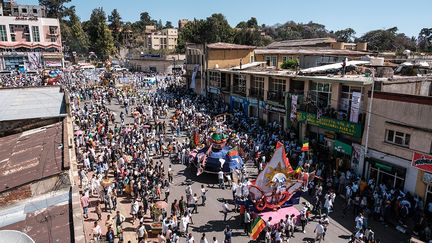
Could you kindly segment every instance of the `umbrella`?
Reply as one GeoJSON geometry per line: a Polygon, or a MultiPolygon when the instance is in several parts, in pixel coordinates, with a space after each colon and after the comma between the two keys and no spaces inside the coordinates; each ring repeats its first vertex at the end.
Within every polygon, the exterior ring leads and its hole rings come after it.
{"type": "Polygon", "coordinates": [[[74,133],[77,137],[78,136],[83,134],[83,131],[81,130],[79,130],[74,133]]]}
{"type": "Polygon", "coordinates": [[[155,203],[155,207],[159,209],[164,209],[168,207],[168,203],[164,201],[158,201],[155,203]]]}
{"type": "Polygon", "coordinates": [[[104,187],[110,186],[112,184],[112,180],[108,178],[106,178],[101,181],[101,185],[104,187]]]}

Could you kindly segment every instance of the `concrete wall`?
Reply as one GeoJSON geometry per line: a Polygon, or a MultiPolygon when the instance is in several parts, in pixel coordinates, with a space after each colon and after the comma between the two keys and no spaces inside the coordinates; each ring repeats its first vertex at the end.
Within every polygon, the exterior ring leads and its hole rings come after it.
{"type": "MultiPolygon", "coordinates": [[[[405,180],[405,189],[420,194],[423,192],[417,190],[423,190],[424,195],[424,188],[419,187],[418,182],[416,186],[416,179],[419,177],[417,168],[411,166],[411,162],[414,151],[429,154],[432,149],[432,131],[432,105],[405,102],[375,97],[373,103],[370,126],[368,148],[381,152],[381,154],[376,153],[378,158],[390,163],[406,168],[407,172],[405,180]],[[410,140],[409,147],[404,147],[389,143],[385,141],[386,129],[397,131],[410,134],[410,140]]],[[[364,129],[363,144],[365,146],[366,134],[367,129],[364,129]]]]}
{"type": "Polygon", "coordinates": [[[216,68],[216,64],[220,68],[228,68],[232,67],[239,66],[240,62],[240,59],[242,59],[242,63],[245,64],[250,63],[250,57],[253,56],[253,50],[226,50],[212,49],[208,49],[207,60],[208,60],[208,64],[207,68],[211,69],[216,68]]]}
{"type": "Polygon", "coordinates": [[[398,82],[392,83],[388,82],[382,83],[382,87],[381,91],[385,92],[396,93],[397,93],[426,96],[431,96],[432,94],[432,80],[427,80],[429,81],[409,82],[398,82]]]}

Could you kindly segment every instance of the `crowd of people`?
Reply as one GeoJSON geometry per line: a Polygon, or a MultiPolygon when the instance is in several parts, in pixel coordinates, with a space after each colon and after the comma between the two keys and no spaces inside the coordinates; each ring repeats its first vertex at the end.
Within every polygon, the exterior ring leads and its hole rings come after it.
{"type": "MultiPolygon", "coordinates": [[[[262,170],[273,154],[277,142],[283,143],[292,166],[316,172],[317,178],[307,185],[309,203],[304,203],[299,216],[288,215],[277,224],[270,225],[271,219],[264,219],[267,225],[261,238],[266,242],[286,242],[295,235],[305,233],[305,226],[315,220],[315,241],[323,241],[330,222],[329,215],[333,214],[336,197],[340,197],[344,203],[341,214],[355,218],[351,242],[379,242],[369,221],[374,220],[389,226],[398,226],[398,230],[405,231],[409,229],[423,239],[431,239],[432,231],[430,221],[432,213],[432,205],[423,206],[422,199],[382,183],[360,178],[352,171],[335,168],[335,160],[329,152],[319,148],[316,141],[310,139],[311,149],[308,153],[300,151],[301,145],[295,130],[283,131],[277,123],[263,126],[242,116],[241,112],[232,111],[223,101],[195,95],[186,89],[181,79],[174,76],[160,76],[155,83],[156,92],[147,92],[148,84],[133,82],[121,87],[88,84],[82,72],[70,72],[63,75],[62,83],[69,92],[72,116],[74,121],[76,150],[79,167],[78,173],[81,191],[81,202],[84,218],[88,219],[90,208],[94,208],[97,218],[93,220],[92,237],[96,243],[102,239],[112,243],[116,237],[124,243],[124,222],[130,218],[132,224],[137,224],[136,231],[138,242],[146,242],[150,238],[146,218],[148,214],[152,222],[160,222],[160,232],[156,237],[159,242],[179,242],[182,237],[188,242],[196,242],[189,229],[194,217],[206,203],[208,189],[204,186],[196,193],[189,184],[185,187],[185,195],[175,199],[168,205],[173,174],[171,166],[165,167],[162,161],[167,156],[172,162],[192,166],[188,156],[196,144],[190,138],[193,132],[199,132],[203,141],[214,124],[213,116],[230,111],[233,115],[228,117],[224,124],[245,162],[254,165],[258,172],[262,170]],[[118,208],[119,198],[131,198],[130,209],[128,216],[118,208]],[[123,110],[118,115],[110,109],[111,104],[121,106],[123,110]],[[102,212],[109,212],[106,218],[102,218],[102,212]],[[92,205],[92,198],[97,198],[97,203],[92,205]],[[169,116],[173,110],[174,116],[169,116]]],[[[234,205],[233,209],[226,201],[222,202],[222,211],[226,222],[228,213],[237,212],[241,215],[240,222],[247,235],[251,229],[251,225],[257,215],[243,203],[248,197],[247,185],[249,178],[244,169],[231,174],[219,172],[219,187],[232,189],[234,205]]],[[[42,86],[42,79],[37,76],[25,76],[17,77],[12,75],[2,78],[2,86],[42,86]]],[[[224,231],[224,242],[232,242],[232,230],[228,225],[224,231]]],[[[199,242],[208,242],[204,232],[199,242]]],[[[215,237],[211,237],[214,243],[218,241],[215,237]]]]}

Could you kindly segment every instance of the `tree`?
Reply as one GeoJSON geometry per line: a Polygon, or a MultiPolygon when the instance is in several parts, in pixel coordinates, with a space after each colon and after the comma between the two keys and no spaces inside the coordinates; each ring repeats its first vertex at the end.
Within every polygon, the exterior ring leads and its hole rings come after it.
{"type": "Polygon", "coordinates": [[[247,28],[247,23],[244,21],[239,22],[236,26],[236,28],[238,28],[242,29],[247,28]]]}
{"type": "Polygon", "coordinates": [[[62,38],[65,42],[65,46],[67,46],[71,52],[73,51],[79,53],[87,53],[89,46],[89,40],[87,35],[84,31],[81,23],[79,18],[76,13],[74,5],[65,11],[65,16],[69,18],[61,22],[62,33],[62,38]]]}
{"type": "Polygon", "coordinates": [[[121,33],[122,27],[121,17],[117,9],[112,9],[114,10],[110,13],[112,14],[108,16],[108,21],[110,22],[109,27],[112,33],[113,38],[114,42],[114,44],[119,50],[122,41],[122,37],[121,33]]]}
{"type": "Polygon", "coordinates": [[[354,41],[356,32],[351,28],[347,28],[345,29],[336,31],[334,34],[335,34],[337,41],[342,42],[352,42],[354,41]]]}
{"type": "Polygon", "coordinates": [[[413,50],[416,46],[413,40],[402,33],[398,33],[398,28],[396,27],[387,29],[373,30],[368,32],[358,39],[357,41],[368,42],[368,48],[373,51],[393,51],[402,52],[407,49],[413,50]]]}
{"type": "Polygon", "coordinates": [[[63,18],[66,7],[63,5],[72,1],[70,0],[39,0],[39,4],[45,7],[46,9],[47,16],[51,18],[59,18],[59,19],[63,18]]]}
{"type": "Polygon", "coordinates": [[[421,51],[428,52],[432,52],[432,28],[422,28],[418,36],[418,46],[420,50],[421,51]]]}
{"type": "Polygon", "coordinates": [[[163,24],[161,19],[160,18],[158,22],[157,20],[156,27],[158,30],[164,29],[163,28],[163,24]]]}
{"type": "Polygon", "coordinates": [[[92,11],[91,16],[86,28],[91,44],[89,50],[95,52],[99,59],[106,60],[114,51],[114,41],[110,30],[106,22],[106,16],[104,10],[101,8],[97,8],[92,11]]]}
{"type": "Polygon", "coordinates": [[[174,28],[174,26],[173,26],[171,21],[166,21],[165,28],[174,28]]]}
{"type": "Polygon", "coordinates": [[[255,17],[251,17],[246,23],[247,27],[250,28],[258,28],[258,22],[256,18],[255,17]]]}

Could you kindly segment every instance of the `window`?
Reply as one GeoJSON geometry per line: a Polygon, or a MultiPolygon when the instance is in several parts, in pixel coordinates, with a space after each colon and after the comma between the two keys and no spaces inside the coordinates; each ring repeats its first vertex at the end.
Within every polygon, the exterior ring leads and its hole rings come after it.
{"type": "Polygon", "coordinates": [[[253,63],[254,61],[254,56],[252,54],[250,57],[250,63],[253,63]]]}
{"type": "Polygon", "coordinates": [[[7,39],[6,26],[4,25],[0,25],[0,41],[7,41],[7,39]]]}
{"type": "Polygon", "coordinates": [[[270,66],[275,66],[276,68],[277,64],[277,56],[267,56],[265,57],[266,63],[270,66]]]}
{"type": "Polygon", "coordinates": [[[239,74],[235,74],[234,76],[234,80],[233,84],[234,92],[235,93],[242,95],[245,95],[246,93],[246,77],[243,75],[239,74]]]}
{"type": "Polygon", "coordinates": [[[22,13],[27,13],[27,9],[26,8],[22,8],[21,12],[22,10],[22,13]]]}
{"type": "Polygon", "coordinates": [[[38,12],[38,10],[37,9],[33,9],[33,14],[37,14],[38,12]]]}
{"type": "Polygon", "coordinates": [[[267,98],[268,100],[277,102],[282,104],[284,101],[284,94],[286,87],[286,80],[282,79],[278,79],[270,78],[269,81],[269,89],[267,98]]]}
{"type": "MultiPolygon", "coordinates": [[[[352,99],[352,94],[353,92],[357,92],[361,93],[361,102],[363,101],[363,95],[362,91],[363,91],[362,87],[356,87],[344,85],[342,85],[341,96],[341,100],[339,104],[339,109],[346,112],[350,110],[351,103],[352,99]]],[[[361,103],[360,104],[360,110],[362,110],[361,103]]]]}
{"type": "Polygon", "coordinates": [[[32,26],[32,30],[33,40],[35,42],[40,42],[40,38],[39,27],[37,26],[32,26]]]}
{"type": "Polygon", "coordinates": [[[329,107],[331,103],[331,84],[327,83],[322,83],[312,82],[311,85],[310,94],[311,102],[314,104],[315,108],[321,109],[325,109],[329,107]]]}
{"type": "Polygon", "coordinates": [[[386,130],[386,134],[385,141],[391,143],[402,146],[407,147],[409,147],[410,139],[410,134],[405,133],[397,131],[391,130],[386,130]]]}
{"type": "Polygon", "coordinates": [[[210,86],[220,88],[221,86],[221,73],[219,72],[213,71],[209,71],[209,84],[210,86]]]}
{"type": "Polygon", "coordinates": [[[252,80],[250,92],[250,96],[261,99],[263,99],[264,95],[264,77],[255,76],[250,80],[252,80]]]}

